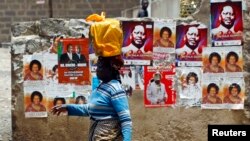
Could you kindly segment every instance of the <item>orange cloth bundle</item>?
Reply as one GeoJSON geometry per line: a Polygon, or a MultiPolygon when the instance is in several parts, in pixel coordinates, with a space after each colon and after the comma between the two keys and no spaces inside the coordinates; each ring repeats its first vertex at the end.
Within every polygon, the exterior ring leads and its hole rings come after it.
{"type": "Polygon", "coordinates": [[[87,17],[86,21],[96,21],[91,25],[90,30],[90,38],[92,38],[92,42],[93,40],[95,54],[98,56],[109,57],[119,55],[121,54],[121,48],[123,39],[123,35],[122,30],[120,26],[120,22],[118,20],[114,19],[106,19],[104,18],[106,17],[95,14],[93,14],[88,17],[87,17]]]}

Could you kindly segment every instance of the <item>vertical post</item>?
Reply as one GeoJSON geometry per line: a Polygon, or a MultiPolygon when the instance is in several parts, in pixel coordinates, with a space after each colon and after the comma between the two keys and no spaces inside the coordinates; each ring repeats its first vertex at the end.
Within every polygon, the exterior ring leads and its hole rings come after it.
{"type": "Polygon", "coordinates": [[[48,0],[49,8],[49,18],[53,18],[53,9],[52,0],[48,0]]]}

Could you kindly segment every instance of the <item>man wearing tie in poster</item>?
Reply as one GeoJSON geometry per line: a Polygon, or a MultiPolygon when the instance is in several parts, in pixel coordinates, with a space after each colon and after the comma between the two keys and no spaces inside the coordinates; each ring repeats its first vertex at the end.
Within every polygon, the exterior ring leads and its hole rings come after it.
{"type": "Polygon", "coordinates": [[[154,75],[153,79],[149,82],[146,93],[147,97],[147,98],[150,102],[152,104],[164,104],[167,98],[167,95],[165,89],[165,85],[159,81],[161,81],[161,74],[158,72],[157,71],[154,75]]]}
{"type": "Polygon", "coordinates": [[[73,53],[73,60],[74,60],[78,63],[86,63],[86,59],[84,55],[81,54],[81,46],[80,45],[76,45],[76,53],[73,53]]]}
{"type": "Polygon", "coordinates": [[[143,54],[145,52],[144,47],[146,39],[145,27],[142,25],[135,25],[135,27],[133,29],[131,34],[130,35],[131,43],[127,46],[122,48],[123,55],[124,53],[126,57],[127,56],[128,56],[132,54],[143,54]]]}
{"type": "MultiPolygon", "coordinates": [[[[219,19],[220,23],[220,25],[216,28],[212,29],[211,34],[212,32],[212,38],[225,37],[230,37],[231,35],[236,33],[235,28],[235,19],[236,19],[235,15],[235,11],[232,6],[228,5],[227,5],[223,7],[220,13],[219,19]]],[[[243,32],[239,31],[237,32],[240,34],[243,32]]]]}
{"type": "Polygon", "coordinates": [[[60,63],[66,64],[67,63],[72,63],[76,61],[73,61],[73,48],[72,44],[68,44],[67,47],[67,52],[61,55],[60,59],[60,63]]]}
{"type": "Polygon", "coordinates": [[[184,46],[178,49],[176,49],[176,53],[177,57],[181,60],[184,60],[188,58],[189,59],[196,59],[194,58],[198,55],[201,55],[201,50],[199,50],[199,49],[200,35],[198,28],[194,26],[190,26],[187,31],[184,38],[185,44],[184,46]]]}

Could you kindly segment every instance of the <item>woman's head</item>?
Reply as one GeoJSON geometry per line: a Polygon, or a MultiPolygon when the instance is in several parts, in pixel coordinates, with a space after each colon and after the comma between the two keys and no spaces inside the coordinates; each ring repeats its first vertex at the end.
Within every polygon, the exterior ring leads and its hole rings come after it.
{"type": "Polygon", "coordinates": [[[230,85],[229,88],[229,93],[233,96],[237,96],[241,91],[241,89],[239,85],[235,83],[234,83],[230,85]]]}
{"type": "Polygon", "coordinates": [[[108,57],[103,57],[99,56],[98,58],[97,65],[96,73],[98,78],[99,79],[106,83],[107,82],[111,81],[113,79],[120,81],[120,76],[119,71],[121,67],[122,67],[124,62],[123,61],[122,57],[119,54],[118,56],[108,57]]]}
{"type": "Polygon", "coordinates": [[[41,69],[42,65],[41,64],[38,60],[32,60],[30,63],[29,67],[30,71],[34,73],[38,73],[41,69]]]}
{"type": "Polygon", "coordinates": [[[56,74],[58,73],[58,65],[55,65],[52,69],[53,73],[56,74]]]}
{"type": "Polygon", "coordinates": [[[166,27],[162,27],[164,28],[161,28],[160,32],[160,36],[161,38],[166,40],[167,39],[171,37],[172,33],[173,32],[169,29],[171,28],[166,27]]]}
{"type": "Polygon", "coordinates": [[[216,96],[214,95],[218,94],[219,90],[219,87],[214,83],[210,83],[207,88],[207,93],[211,96],[216,96]]]}
{"type": "Polygon", "coordinates": [[[238,62],[239,56],[234,52],[229,52],[226,57],[226,59],[227,63],[232,64],[236,64],[234,63],[238,62]]]}
{"type": "Polygon", "coordinates": [[[86,104],[86,98],[85,97],[81,95],[81,96],[76,97],[75,105],[76,104],[86,104]]]}
{"type": "Polygon", "coordinates": [[[221,59],[221,57],[218,53],[214,52],[210,54],[209,59],[209,63],[213,65],[218,65],[220,63],[221,59]]]}
{"type": "Polygon", "coordinates": [[[187,84],[194,84],[198,82],[198,77],[196,73],[192,72],[190,72],[187,76],[186,80],[187,78],[187,84]]]}
{"type": "Polygon", "coordinates": [[[58,106],[66,103],[65,98],[60,97],[56,97],[53,102],[54,107],[55,106],[58,106]]]}
{"type": "Polygon", "coordinates": [[[40,102],[41,102],[43,98],[42,94],[38,91],[34,91],[33,93],[32,91],[31,98],[31,102],[34,104],[40,104],[40,102]]]}

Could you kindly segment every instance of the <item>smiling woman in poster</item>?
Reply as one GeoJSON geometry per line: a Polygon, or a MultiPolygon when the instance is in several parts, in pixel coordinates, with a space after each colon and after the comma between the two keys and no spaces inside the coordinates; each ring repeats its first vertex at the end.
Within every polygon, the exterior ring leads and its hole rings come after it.
{"type": "Polygon", "coordinates": [[[215,83],[210,83],[207,88],[207,93],[206,97],[203,98],[203,104],[221,104],[222,102],[222,100],[220,98],[219,96],[218,98],[219,88],[215,83]]]}
{"type": "Polygon", "coordinates": [[[30,99],[31,97],[31,101],[32,103],[27,106],[25,112],[45,112],[46,110],[45,106],[42,104],[43,97],[41,93],[39,91],[36,91],[32,92],[30,99]]]}
{"type": "Polygon", "coordinates": [[[242,103],[242,99],[239,97],[240,91],[241,93],[241,88],[238,84],[234,83],[230,85],[228,89],[229,89],[229,95],[226,96],[223,101],[224,103],[237,104],[238,104],[242,103]]]}
{"type": "Polygon", "coordinates": [[[30,71],[25,75],[24,80],[43,80],[43,76],[40,72],[40,71],[42,67],[42,63],[41,65],[40,61],[36,60],[32,60],[30,63],[29,68],[30,71]]]}

